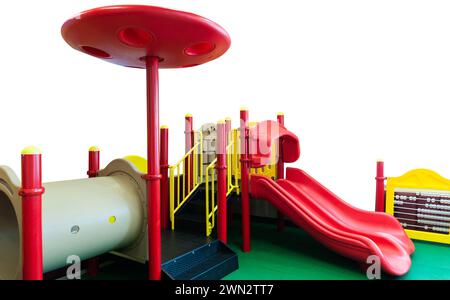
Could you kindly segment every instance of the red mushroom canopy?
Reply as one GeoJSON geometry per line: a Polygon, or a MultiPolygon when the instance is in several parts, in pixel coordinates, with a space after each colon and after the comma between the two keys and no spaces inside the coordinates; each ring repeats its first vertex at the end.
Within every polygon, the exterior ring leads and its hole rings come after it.
{"type": "Polygon", "coordinates": [[[228,33],[219,25],[203,17],[190,13],[157,7],[140,5],[117,5],[98,8],[86,11],[66,21],[62,28],[62,36],[70,46],[77,50],[112,63],[128,67],[146,68],[144,57],[155,56],[160,58],[160,68],[179,68],[200,65],[220,57],[229,49],[231,42],[228,33]]]}

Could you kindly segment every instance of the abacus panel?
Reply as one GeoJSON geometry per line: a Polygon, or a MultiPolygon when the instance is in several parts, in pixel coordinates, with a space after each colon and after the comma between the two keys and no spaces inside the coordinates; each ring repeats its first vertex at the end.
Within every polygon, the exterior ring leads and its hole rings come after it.
{"type": "Polygon", "coordinates": [[[450,191],[443,191],[419,189],[396,188],[394,191],[394,215],[399,221],[405,229],[448,235],[450,232],[450,191]]]}

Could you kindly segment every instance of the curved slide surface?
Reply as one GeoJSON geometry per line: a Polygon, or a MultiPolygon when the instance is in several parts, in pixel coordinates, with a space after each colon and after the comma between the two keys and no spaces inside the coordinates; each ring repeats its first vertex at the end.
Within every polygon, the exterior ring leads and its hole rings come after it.
{"type": "Polygon", "coordinates": [[[286,174],[288,179],[275,181],[263,176],[255,175],[251,177],[252,197],[267,200],[299,226],[324,245],[342,255],[360,262],[366,263],[368,257],[374,255],[379,257],[382,269],[389,274],[397,276],[403,275],[409,271],[411,264],[410,256],[414,251],[414,246],[397,220],[393,217],[384,213],[368,212],[351,206],[327,189],[304,171],[296,169],[288,168],[286,174]]]}

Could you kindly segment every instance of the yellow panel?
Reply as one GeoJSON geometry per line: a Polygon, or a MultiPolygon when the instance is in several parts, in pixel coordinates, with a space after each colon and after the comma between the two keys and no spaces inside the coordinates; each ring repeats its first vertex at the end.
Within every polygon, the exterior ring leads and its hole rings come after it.
{"type": "MultiPolygon", "coordinates": [[[[394,215],[394,198],[395,190],[399,188],[407,188],[421,190],[430,190],[450,192],[450,180],[445,178],[433,171],[425,169],[415,169],[399,177],[390,177],[387,179],[386,202],[386,212],[389,214],[394,215]]],[[[441,243],[450,244],[450,234],[441,234],[435,233],[405,229],[406,232],[410,238],[414,239],[441,243]]]]}
{"type": "Polygon", "coordinates": [[[138,156],[128,156],[124,157],[124,159],[132,163],[141,173],[146,174],[147,172],[147,161],[145,158],[138,156]]]}

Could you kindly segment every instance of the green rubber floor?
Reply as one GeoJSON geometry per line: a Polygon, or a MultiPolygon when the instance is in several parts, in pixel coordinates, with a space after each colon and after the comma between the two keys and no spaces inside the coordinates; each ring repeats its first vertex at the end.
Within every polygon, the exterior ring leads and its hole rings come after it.
{"type": "MultiPolygon", "coordinates": [[[[233,226],[230,242],[230,246],[238,253],[240,269],[224,278],[230,280],[250,279],[269,280],[277,279],[282,280],[306,279],[311,280],[367,280],[366,276],[357,263],[336,254],[324,247],[298,228],[288,226],[282,233],[278,233],[274,225],[262,224],[252,224],[252,251],[244,254],[240,249],[239,244],[241,240],[239,229],[233,226]]],[[[415,241],[416,250],[412,258],[412,267],[409,273],[399,279],[413,279],[417,280],[440,279],[450,279],[450,246],[415,241]]],[[[395,279],[384,275],[383,279],[395,279]]]]}
{"type": "MultiPolygon", "coordinates": [[[[367,279],[364,273],[357,263],[336,254],[319,244],[300,229],[293,227],[287,227],[282,233],[278,233],[274,225],[259,223],[252,223],[252,251],[244,254],[240,249],[240,223],[235,221],[230,227],[229,238],[229,245],[239,254],[239,270],[227,276],[224,280],[357,280],[363,280],[367,279]]],[[[401,278],[393,278],[385,276],[381,279],[404,279],[417,280],[450,279],[450,246],[420,242],[415,242],[416,250],[412,258],[412,267],[409,273],[401,278]]],[[[101,275],[95,278],[109,280],[146,279],[146,267],[136,263],[125,264],[121,263],[102,268],[101,275]]],[[[86,276],[82,279],[94,279],[86,276]]]]}

